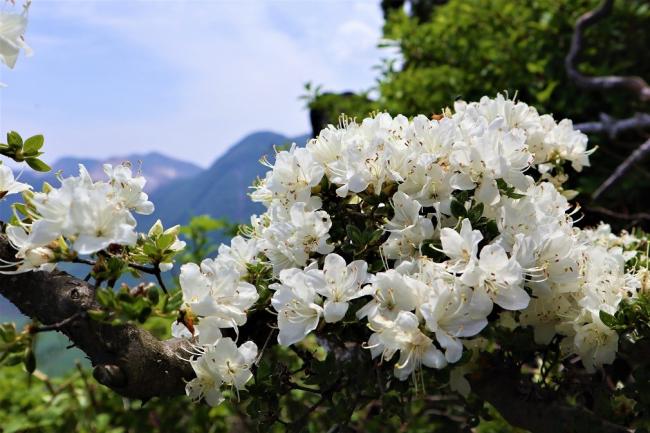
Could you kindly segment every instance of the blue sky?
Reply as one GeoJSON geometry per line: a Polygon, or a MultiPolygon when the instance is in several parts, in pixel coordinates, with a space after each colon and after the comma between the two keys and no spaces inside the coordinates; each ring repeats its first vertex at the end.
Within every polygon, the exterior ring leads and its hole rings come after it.
{"type": "Polygon", "coordinates": [[[381,32],[382,18],[378,0],[223,0],[183,1],[33,0],[26,40],[34,50],[34,56],[20,58],[14,70],[0,67],[0,81],[10,86],[0,90],[0,131],[16,130],[25,135],[43,133],[46,138],[46,160],[51,161],[65,155],[92,157],[120,156],[135,152],[158,151],[207,166],[221,153],[249,132],[265,129],[289,135],[298,135],[309,131],[308,114],[299,96],[304,93],[303,84],[309,81],[334,91],[367,89],[374,84],[377,73],[373,68],[388,54],[376,48],[381,32]]]}

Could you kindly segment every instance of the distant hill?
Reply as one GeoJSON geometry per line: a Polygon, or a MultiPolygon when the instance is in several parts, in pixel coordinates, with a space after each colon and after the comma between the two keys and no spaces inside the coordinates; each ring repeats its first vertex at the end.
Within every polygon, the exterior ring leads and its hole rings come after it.
{"type": "MultiPolygon", "coordinates": [[[[93,179],[102,180],[106,178],[103,169],[103,164],[108,163],[115,165],[128,161],[132,164],[134,171],[140,170],[147,179],[145,191],[150,194],[160,188],[174,181],[194,176],[201,172],[202,168],[195,164],[166,156],[157,152],[153,152],[145,154],[135,154],[118,157],[112,157],[104,159],[98,159],[67,157],[61,158],[52,164],[52,170],[47,173],[39,173],[25,168],[18,180],[32,185],[35,190],[39,190],[43,182],[47,182],[56,187],[60,184],[56,178],[56,173],[61,172],[63,176],[77,176],[79,171],[78,165],[82,164],[87,168],[93,179]]],[[[0,220],[6,221],[11,215],[10,204],[20,200],[20,195],[12,195],[5,198],[0,209],[0,220]]]]}
{"type": "MultiPolygon", "coordinates": [[[[224,217],[234,222],[247,222],[252,214],[264,212],[260,204],[252,202],[248,196],[250,186],[257,177],[262,177],[268,169],[259,162],[261,157],[266,156],[272,160],[274,153],[274,146],[279,146],[295,142],[302,146],[310,136],[306,135],[292,138],[272,132],[257,132],[247,136],[233,146],[222,156],[214,162],[210,168],[193,177],[174,181],[154,192],[150,197],[156,207],[155,218],[161,218],[165,225],[186,224],[193,215],[208,214],[214,217],[224,217]]],[[[152,223],[154,216],[142,220],[146,226],[152,223]]]]}
{"type": "Polygon", "coordinates": [[[103,164],[108,163],[115,165],[128,161],[132,164],[134,171],[141,170],[147,181],[144,190],[150,193],[173,181],[193,176],[202,171],[201,167],[192,163],[169,157],[157,152],[152,152],[145,154],[135,154],[104,159],[95,159],[68,157],[61,158],[52,165],[52,171],[45,174],[40,174],[27,170],[23,174],[22,181],[31,182],[35,186],[42,181],[46,180],[56,186],[55,173],[61,171],[64,176],[73,176],[78,174],[78,165],[83,163],[93,178],[97,180],[106,179],[103,170],[103,164]]]}

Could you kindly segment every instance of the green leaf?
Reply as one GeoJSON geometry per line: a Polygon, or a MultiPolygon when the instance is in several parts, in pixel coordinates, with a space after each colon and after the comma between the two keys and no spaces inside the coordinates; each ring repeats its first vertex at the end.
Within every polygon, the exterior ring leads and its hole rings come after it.
{"type": "Polygon", "coordinates": [[[467,216],[467,211],[464,206],[461,202],[455,199],[452,199],[450,206],[453,217],[454,216],[460,219],[461,218],[467,216]]]}
{"type": "Polygon", "coordinates": [[[612,315],[601,310],[599,313],[599,316],[602,322],[607,326],[612,329],[614,329],[618,326],[618,322],[615,316],[612,315]]]}
{"type": "Polygon", "coordinates": [[[14,322],[8,322],[0,324],[0,338],[6,342],[13,342],[16,338],[17,333],[16,332],[16,328],[14,322]]]}
{"type": "Polygon", "coordinates": [[[363,235],[361,231],[356,226],[352,225],[347,225],[346,230],[348,237],[352,243],[356,246],[360,246],[364,243],[363,240],[363,235]]]}
{"type": "Polygon", "coordinates": [[[23,145],[23,141],[21,136],[16,132],[15,131],[11,131],[7,133],[7,143],[10,148],[15,149],[21,149],[23,145]]]}
{"type": "Polygon", "coordinates": [[[43,135],[36,135],[29,138],[24,142],[23,151],[26,156],[32,156],[36,154],[42,147],[44,143],[44,139],[43,135]]]}
{"type": "Polygon", "coordinates": [[[160,297],[160,295],[159,290],[155,287],[150,287],[147,291],[147,295],[149,300],[153,305],[157,305],[159,301],[160,297]]]}
{"type": "Polygon", "coordinates": [[[483,214],[484,209],[484,205],[483,203],[479,203],[472,207],[469,212],[468,216],[473,225],[480,219],[483,214]]]}
{"type": "Polygon", "coordinates": [[[26,205],[22,203],[15,203],[12,205],[16,211],[25,216],[29,216],[26,205]]]}
{"type": "Polygon", "coordinates": [[[34,170],[41,172],[47,172],[51,170],[51,167],[38,158],[26,158],[26,160],[25,160],[30,167],[34,170]]]}
{"type": "Polygon", "coordinates": [[[486,228],[491,237],[495,237],[499,235],[499,231],[497,223],[495,220],[489,220],[486,225],[486,228]]]}
{"type": "Polygon", "coordinates": [[[24,365],[27,372],[31,374],[36,370],[36,358],[34,352],[31,347],[29,347],[25,350],[24,357],[24,365]]]}
{"type": "Polygon", "coordinates": [[[172,246],[172,244],[176,241],[176,237],[175,235],[171,233],[166,233],[168,234],[162,234],[158,239],[156,242],[156,246],[158,247],[160,251],[163,251],[167,249],[172,246]]]}
{"type": "Polygon", "coordinates": [[[509,185],[502,179],[496,179],[496,182],[499,190],[501,194],[503,194],[510,198],[515,199],[519,199],[525,197],[525,196],[526,195],[515,192],[515,188],[509,185]]]}
{"type": "Polygon", "coordinates": [[[110,290],[103,288],[97,289],[96,295],[98,302],[103,306],[109,308],[113,306],[115,301],[114,298],[114,293],[110,290]]]}
{"type": "Polygon", "coordinates": [[[100,310],[88,310],[87,313],[89,317],[93,320],[97,321],[101,321],[105,320],[108,316],[108,313],[104,311],[100,310]]]}

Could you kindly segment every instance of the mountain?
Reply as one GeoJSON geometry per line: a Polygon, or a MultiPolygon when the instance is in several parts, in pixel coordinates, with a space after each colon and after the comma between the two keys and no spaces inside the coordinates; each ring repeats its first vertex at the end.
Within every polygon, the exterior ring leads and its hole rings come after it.
{"type": "Polygon", "coordinates": [[[78,174],[78,164],[84,164],[94,180],[105,179],[103,164],[108,163],[115,165],[128,161],[132,164],[134,171],[140,170],[147,179],[145,191],[150,193],[173,181],[193,176],[202,171],[200,167],[192,163],[175,159],[156,152],[144,154],[133,154],[121,157],[112,157],[104,159],[95,159],[68,157],[61,158],[52,165],[52,172],[41,174],[26,170],[20,179],[35,186],[45,180],[56,186],[55,173],[60,171],[65,176],[73,176],[78,174]]]}
{"type": "Polygon", "coordinates": [[[224,217],[234,222],[247,222],[252,214],[263,212],[264,208],[259,203],[253,203],[247,195],[254,180],[258,177],[263,177],[268,168],[258,161],[265,156],[272,160],[275,152],[274,147],[295,142],[302,145],[308,140],[308,135],[291,138],[272,132],[265,131],[250,134],[234,145],[222,156],[214,162],[210,168],[193,177],[174,181],[154,192],[150,197],[156,207],[155,215],[141,221],[146,227],[154,222],[159,217],[167,227],[175,224],[186,224],[193,215],[208,214],[215,217],[224,217]]]}
{"type": "MultiPolygon", "coordinates": [[[[52,165],[52,170],[47,173],[39,173],[26,168],[19,177],[19,181],[31,184],[38,192],[43,182],[47,182],[56,187],[60,184],[55,175],[60,172],[65,177],[79,175],[79,164],[84,164],[94,180],[101,180],[106,179],[102,164],[109,163],[115,165],[128,161],[132,164],[134,171],[140,170],[147,179],[144,190],[150,194],[172,182],[194,176],[202,171],[201,167],[192,163],[172,158],[156,152],[145,154],[133,154],[120,157],[112,157],[104,159],[96,159],[69,157],[65,157],[58,160],[52,165]]],[[[11,204],[22,199],[19,195],[10,195],[5,198],[0,209],[0,220],[5,221],[11,216],[11,204]]]]}

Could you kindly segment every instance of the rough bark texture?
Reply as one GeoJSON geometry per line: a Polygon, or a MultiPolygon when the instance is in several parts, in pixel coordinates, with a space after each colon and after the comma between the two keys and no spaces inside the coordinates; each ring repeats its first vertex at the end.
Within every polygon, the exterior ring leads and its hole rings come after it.
{"type": "MultiPolygon", "coordinates": [[[[11,301],[26,315],[46,325],[61,324],[60,330],[80,349],[86,353],[94,366],[93,375],[99,382],[125,397],[147,400],[154,397],[169,397],[183,394],[185,382],[195,376],[190,365],[178,357],[187,355],[183,348],[184,342],[178,338],[160,342],[148,332],[134,326],[111,326],[92,321],[84,314],[87,310],[100,308],[95,299],[95,287],[64,272],[31,272],[17,275],[0,275],[0,293],[11,301]]],[[[485,374],[470,378],[472,389],[476,394],[493,405],[513,425],[538,433],[590,433],[594,432],[615,433],[629,432],[625,428],[606,422],[588,410],[558,402],[548,402],[530,398],[520,392],[521,388],[519,375],[498,365],[491,365],[482,370],[485,374]]],[[[12,261],[14,252],[9,245],[4,235],[0,235],[0,258],[12,261]]]]}
{"type": "MultiPolygon", "coordinates": [[[[0,293],[20,309],[22,313],[46,325],[58,323],[76,315],[76,318],[63,325],[60,329],[78,348],[86,353],[94,366],[93,375],[98,381],[124,396],[146,400],[156,396],[170,396],[183,394],[185,380],[193,378],[193,372],[188,363],[181,360],[183,341],[175,339],[162,342],[153,337],[149,332],[130,325],[112,326],[93,321],[85,315],[86,311],[100,308],[95,299],[95,287],[66,273],[56,271],[51,273],[33,272],[15,275],[0,275],[0,293]]],[[[0,238],[0,258],[12,261],[14,253],[3,234],[0,238]]]]}

